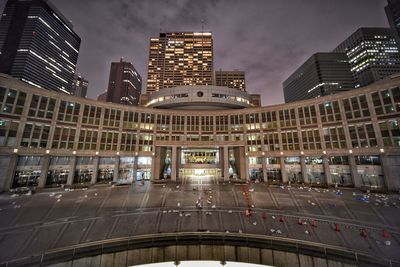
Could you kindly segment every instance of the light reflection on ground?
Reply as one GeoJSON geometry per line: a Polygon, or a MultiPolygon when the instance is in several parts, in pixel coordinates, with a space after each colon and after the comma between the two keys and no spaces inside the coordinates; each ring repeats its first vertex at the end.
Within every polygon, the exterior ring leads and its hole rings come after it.
{"type": "Polygon", "coordinates": [[[141,265],[137,265],[134,267],[173,267],[177,266],[182,267],[219,267],[223,266],[228,267],[258,267],[262,266],[267,267],[269,266],[263,265],[244,263],[232,262],[228,262],[224,265],[221,264],[221,262],[215,261],[183,261],[178,264],[180,265],[175,265],[174,262],[170,262],[158,263],[141,265]]]}

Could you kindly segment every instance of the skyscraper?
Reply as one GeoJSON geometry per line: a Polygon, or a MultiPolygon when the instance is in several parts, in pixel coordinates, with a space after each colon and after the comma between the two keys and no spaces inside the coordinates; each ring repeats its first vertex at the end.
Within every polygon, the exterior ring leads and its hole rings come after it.
{"type": "Polygon", "coordinates": [[[356,84],[355,87],[362,87],[396,73],[400,72],[400,55],[399,50],[396,44],[395,38],[390,28],[360,28],[351,35],[334,49],[334,52],[342,52],[347,54],[353,75],[356,84]]]}
{"type": "Polygon", "coordinates": [[[309,99],[322,96],[336,93],[354,88],[354,82],[348,61],[347,55],[344,53],[317,53],[313,55],[304,63],[291,75],[283,82],[284,98],[286,103],[300,100],[309,99]]]}
{"type": "Polygon", "coordinates": [[[139,102],[141,92],[142,80],[140,75],[139,75],[131,62],[125,62],[121,57],[120,62],[112,62],[111,64],[109,80],[108,87],[107,91],[99,96],[98,99],[99,101],[103,101],[115,103],[120,103],[129,105],[133,105],[137,106],[139,102]]]}
{"type": "Polygon", "coordinates": [[[37,87],[68,93],[71,93],[71,88],[77,62],[81,39],[73,30],[72,24],[47,0],[9,0],[6,5],[0,21],[0,72],[8,74],[37,87]]]}
{"type": "Polygon", "coordinates": [[[214,85],[213,58],[213,41],[211,32],[174,32],[170,33],[160,33],[159,38],[150,38],[150,48],[148,68],[147,93],[150,94],[161,89],[184,85],[214,85]]]}
{"type": "Polygon", "coordinates": [[[242,91],[246,91],[245,76],[245,72],[243,71],[236,71],[238,70],[231,71],[225,71],[219,70],[221,71],[215,71],[215,82],[217,86],[225,86],[231,88],[237,89],[242,91]]]}
{"type": "Polygon", "coordinates": [[[385,10],[388,20],[390,26],[392,30],[393,35],[395,36],[396,42],[399,48],[400,48],[400,1],[398,0],[388,0],[388,4],[385,8],[385,10]]]}
{"type": "Polygon", "coordinates": [[[73,84],[72,82],[71,94],[76,95],[74,96],[84,97],[84,99],[87,95],[87,92],[89,83],[85,78],[79,75],[75,74],[74,77],[73,84]]]}

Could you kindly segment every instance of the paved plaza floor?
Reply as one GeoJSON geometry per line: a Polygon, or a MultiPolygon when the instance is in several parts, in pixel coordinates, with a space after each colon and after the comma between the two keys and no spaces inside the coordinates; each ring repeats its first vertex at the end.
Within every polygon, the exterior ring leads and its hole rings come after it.
{"type": "Polygon", "coordinates": [[[386,194],[364,193],[355,189],[313,188],[298,185],[294,186],[269,186],[263,183],[251,184],[218,183],[199,179],[180,183],[154,184],[146,181],[143,186],[141,182],[127,186],[96,185],[85,190],[79,189],[68,191],[57,189],[44,189],[32,195],[13,196],[7,193],[0,194],[0,262],[31,255],[42,253],[48,249],[57,248],[88,242],[114,238],[159,233],[208,231],[213,232],[247,233],[265,235],[273,235],[334,245],[365,252],[389,259],[400,260],[400,196],[396,194],[386,194]]]}

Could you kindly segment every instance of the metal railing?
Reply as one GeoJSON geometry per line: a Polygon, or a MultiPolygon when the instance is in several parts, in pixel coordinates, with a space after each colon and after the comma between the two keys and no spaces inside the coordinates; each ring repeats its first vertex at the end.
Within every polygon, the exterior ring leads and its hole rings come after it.
{"type": "MultiPolygon", "coordinates": [[[[99,255],[144,248],[157,247],[162,247],[174,245],[227,245],[239,247],[250,247],[255,248],[289,252],[332,260],[350,264],[374,266],[400,266],[400,261],[383,258],[381,255],[372,255],[365,252],[357,251],[342,247],[313,242],[309,241],[305,241],[282,237],[247,234],[211,232],[183,232],[179,233],[171,233],[155,234],[116,238],[86,243],[48,250],[41,254],[10,260],[6,262],[0,263],[0,267],[5,266],[44,266],[58,263],[72,261],[81,258],[91,257],[99,255]]],[[[224,259],[215,259],[218,260],[226,260],[224,259]]]]}

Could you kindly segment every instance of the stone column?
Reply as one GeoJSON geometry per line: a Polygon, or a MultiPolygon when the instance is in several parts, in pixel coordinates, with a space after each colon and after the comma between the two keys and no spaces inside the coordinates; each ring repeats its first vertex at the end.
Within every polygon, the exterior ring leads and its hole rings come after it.
{"type": "Polygon", "coordinates": [[[262,159],[262,163],[263,179],[266,184],[268,182],[267,167],[267,160],[263,155],[262,159]]]}
{"type": "Polygon", "coordinates": [[[385,188],[389,191],[393,191],[398,192],[400,189],[400,178],[399,180],[400,172],[400,157],[398,156],[390,156],[381,154],[381,166],[384,176],[385,184],[387,188],[385,188]]]}
{"type": "Polygon", "coordinates": [[[244,158],[245,167],[244,170],[245,180],[248,181],[250,180],[249,173],[249,159],[246,155],[245,153],[244,158]]]}
{"type": "Polygon", "coordinates": [[[133,171],[133,181],[131,182],[135,182],[137,181],[137,177],[138,163],[138,158],[137,154],[134,158],[133,171]]]}
{"type": "Polygon", "coordinates": [[[349,155],[349,163],[351,175],[354,187],[359,188],[362,186],[362,183],[360,179],[357,171],[357,167],[355,159],[355,156],[351,155],[349,155]]]}
{"type": "Polygon", "coordinates": [[[156,145],[154,152],[155,150],[155,153],[152,160],[152,166],[151,171],[152,169],[151,177],[151,181],[158,180],[160,179],[160,174],[162,170],[161,167],[162,169],[161,159],[163,158],[165,162],[165,153],[165,152],[163,153],[162,150],[164,148],[157,146],[156,145]]]}
{"type": "Polygon", "coordinates": [[[301,169],[303,181],[305,184],[309,184],[309,181],[307,173],[306,160],[305,162],[306,157],[302,155],[300,158],[301,169]]]}
{"type": "Polygon", "coordinates": [[[172,146],[171,163],[171,179],[172,181],[176,181],[177,179],[177,148],[176,146],[172,146]]]}
{"type": "Polygon", "coordinates": [[[328,156],[324,155],[322,158],[323,163],[323,167],[325,176],[325,182],[328,186],[332,185],[332,180],[330,171],[329,162],[328,156]]]}
{"type": "Polygon", "coordinates": [[[118,155],[115,159],[115,161],[113,173],[113,182],[116,182],[118,180],[119,176],[119,172],[120,158],[118,155]]]}
{"type": "Polygon", "coordinates": [[[48,171],[49,169],[50,160],[50,156],[48,155],[46,155],[42,157],[41,170],[40,178],[39,179],[38,188],[44,188],[46,183],[48,171]]]}
{"type": "Polygon", "coordinates": [[[224,146],[223,149],[223,180],[225,181],[229,181],[229,148],[228,146],[224,146]]]}
{"type": "Polygon", "coordinates": [[[281,156],[283,157],[280,157],[280,164],[281,170],[282,182],[284,183],[288,183],[288,178],[285,166],[285,157],[281,156]]]}
{"type": "Polygon", "coordinates": [[[70,159],[70,162],[68,170],[69,170],[67,181],[67,185],[72,185],[74,180],[76,164],[77,162],[77,158],[76,156],[72,156],[70,159]]]}
{"type": "Polygon", "coordinates": [[[18,160],[18,156],[17,154],[13,154],[9,156],[8,167],[5,178],[4,184],[2,188],[0,188],[0,191],[5,191],[10,189],[13,183],[14,178],[16,169],[17,167],[18,160]]]}
{"type": "Polygon", "coordinates": [[[99,161],[99,157],[97,156],[95,156],[93,160],[93,171],[92,175],[91,184],[95,184],[97,181],[98,175],[99,161]]]}

